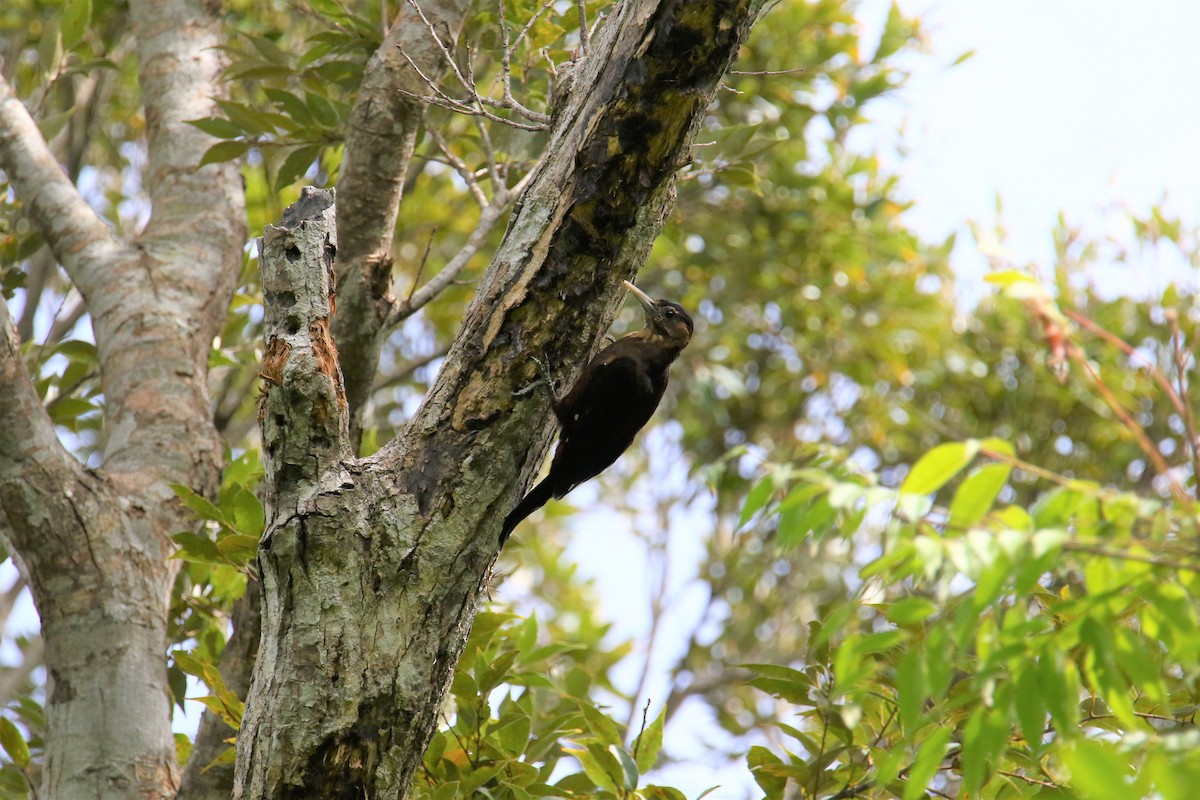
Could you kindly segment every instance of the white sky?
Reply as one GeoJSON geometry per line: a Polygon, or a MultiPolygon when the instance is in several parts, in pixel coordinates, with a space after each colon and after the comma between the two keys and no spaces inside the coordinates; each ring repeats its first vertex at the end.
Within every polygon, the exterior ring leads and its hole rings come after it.
{"type": "MultiPolygon", "coordinates": [[[[1141,214],[1166,198],[1165,208],[1193,226],[1200,218],[1200,6],[1195,0],[1142,0],[1137,3],[1114,0],[901,0],[905,13],[922,15],[934,54],[913,59],[914,75],[908,86],[876,113],[875,135],[886,137],[903,124],[901,139],[909,153],[884,162],[902,177],[905,195],[916,201],[907,222],[935,241],[960,230],[955,266],[964,275],[976,274],[983,264],[962,224],[969,218],[989,225],[995,218],[995,195],[1002,197],[1009,247],[1018,263],[1048,264],[1052,254],[1051,233],[1060,210],[1069,222],[1097,235],[1112,234],[1127,241],[1130,229],[1121,219],[1122,207],[1141,214]],[[976,54],[960,66],[946,66],[968,49],[976,54]]],[[[1132,280],[1127,270],[1104,271],[1103,282],[1119,277],[1124,290],[1164,286],[1180,265],[1168,254],[1160,261],[1148,257],[1132,280]]],[[[878,17],[887,11],[885,0],[868,0],[862,7],[878,17]]]]}

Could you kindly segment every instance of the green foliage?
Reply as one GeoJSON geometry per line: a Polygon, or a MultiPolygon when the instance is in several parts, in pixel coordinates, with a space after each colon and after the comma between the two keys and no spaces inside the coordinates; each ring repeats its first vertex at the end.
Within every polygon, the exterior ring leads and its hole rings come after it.
{"type": "Polygon", "coordinates": [[[442,800],[459,797],[526,798],[544,796],[591,796],[599,793],[617,797],[679,797],[678,791],[645,784],[641,776],[655,764],[661,750],[664,717],[662,713],[626,746],[629,732],[589,695],[595,675],[579,668],[596,644],[547,639],[535,617],[522,618],[507,612],[483,611],[476,619],[446,701],[446,726],[435,733],[414,788],[414,797],[442,800]],[[582,771],[556,777],[559,765],[574,758],[582,771]]]}
{"type": "MultiPolygon", "coordinates": [[[[859,576],[855,592],[826,606],[792,668],[752,663],[750,684],[791,705],[797,723],[779,726],[795,744],[779,755],[752,750],[748,763],[766,797],[782,797],[790,784],[812,795],[921,798],[929,792],[970,797],[1185,798],[1194,791],[1179,778],[1200,770],[1194,722],[1200,659],[1197,595],[1197,502],[1177,492],[1168,499],[1063,476],[1016,458],[1009,442],[993,440],[942,443],[917,460],[897,489],[884,488],[879,475],[849,463],[845,455],[831,450],[799,467],[770,468],[771,492],[764,498],[761,481],[748,492],[745,507],[777,526],[780,542],[818,551],[830,541],[845,540],[859,576]],[[811,506],[823,502],[836,513],[806,517],[802,535],[788,534],[788,516],[798,496],[811,506]],[[1020,475],[1037,484],[1035,501],[1013,503],[1010,482],[1020,475]]],[[[998,281],[1018,288],[1042,320],[1053,316],[1048,293],[1024,280],[1001,276],[998,281]]],[[[1079,349],[1066,328],[1058,332],[1065,353],[1079,349]]],[[[1138,425],[1118,415],[1115,424],[1138,425]]]]}

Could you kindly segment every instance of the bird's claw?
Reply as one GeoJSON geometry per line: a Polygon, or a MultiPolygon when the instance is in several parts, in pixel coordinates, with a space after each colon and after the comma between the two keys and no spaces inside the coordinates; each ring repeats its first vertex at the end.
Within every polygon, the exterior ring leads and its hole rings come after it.
{"type": "Polygon", "coordinates": [[[538,366],[539,370],[539,377],[526,386],[516,390],[512,393],[514,397],[522,397],[531,393],[534,389],[540,385],[545,384],[550,390],[552,398],[557,397],[557,382],[555,381],[547,363],[535,356],[530,356],[538,366]]]}

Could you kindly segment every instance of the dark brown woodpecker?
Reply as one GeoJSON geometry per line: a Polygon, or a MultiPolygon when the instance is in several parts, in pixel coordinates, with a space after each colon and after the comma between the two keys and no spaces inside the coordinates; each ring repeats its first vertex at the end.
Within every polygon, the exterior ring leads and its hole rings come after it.
{"type": "Polygon", "coordinates": [[[560,499],[578,485],[602,472],[624,452],[655,411],[668,385],[669,368],[689,342],[693,331],[693,320],[680,304],[663,299],[655,301],[627,280],[625,285],[641,303],[646,317],[646,327],[621,338],[606,347],[589,362],[572,388],[561,399],[552,399],[552,408],[561,428],[558,443],[548,475],[529,492],[505,519],[500,539],[502,545],[517,524],[552,498],[560,499]]]}

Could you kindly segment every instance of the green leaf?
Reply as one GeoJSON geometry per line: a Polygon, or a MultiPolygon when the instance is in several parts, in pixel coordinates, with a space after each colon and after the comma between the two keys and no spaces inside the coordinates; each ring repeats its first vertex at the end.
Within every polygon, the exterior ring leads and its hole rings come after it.
{"type": "Polygon", "coordinates": [[[261,108],[256,109],[241,103],[225,100],[216,100],[217,105],[226,115],[232,123],[250,136],[255,136],[272,133],[275,128],[267,122],[269,118],[261,108]]]}
{"type": "Polygon", "coordinates": [[[1016,709],[1022,732],[1030,748],[1036,753],[1041,752],[1046,720],[1046,707],[1041,696],[1035,665],[1026,662],[1017,678],[1015,696],[1016,709]]]}
{"type": "Polygon", "coordinates": [[[584,769],[585,773],[595,786],[616,794],[618,790],[618,785],[610,769],[614,772],[619,772],[619,768],[608,752],[601,748],[599,749],[600,757],[593,749],[595,745],[585,748],[564,748],[565,752],[579,760],[584,769]]]}
{"type": "Polygon", "coordinates": [[[767,800],[778,800],[782,798],[788,780],[770,768],[784,766],[782,760],[767,748],[756,745],[751,747],[747,757],[747,764],[753,777],[765,794],[767,800]]]}
{"type": "Polygon", "coordinates": [[[525,711],[515,704],[511,704],[512,711],[502,716],[500,720],[500,726],[493,731],[502,751],[506,754],[515,758],[524,753],[532,730],[532,719],[525,711]]]}
{"type": "Polygon", "coordinates": [[[206,563],[210,564],[225,563],[225,560],[216,542],[204,535],[191,532],[181,532],[171,537],[180,548],[175,557],[194,563],[206,563]]]}
{"type": "Polygon", "coordinates": [[[888,620],[899,626],[915,626],[922,623],[937,611],[937,606],[931,601],[926,598],[917,596],[910,596],[888,606],[885,612],[888,620]]]}
{"type": "Polygon", "coordinates": [[[27,743],[17,726],[8,717],[0,717],[0,744],[11,759],[20,769],[25,770],[30,766],[30,754],[27,743]]]}
{"type": "Polygon", "coordinates": [[[187,121],[191,125],[216,138],[223,139],[235,139],[248,133],[227,118],[217,117],[206,117],[187,121]]]}
{"type": "Polygon", "coordinates": [[[248,141],[221,141],[208,148],[200,160],[198,167],[202,167],[209,164],[226,162],[238,159],[248,151],[252,143],[248,141]]]}
{"type": "Polygon", "coordinates": [[[1137,726],[1133,705],[1125,678],[1116,667],[1112,643],[1112,629],[1088,617],[1082,623],[1079,634],[1081,642],[1089,646],[1084,659],[1087,671],[1093,685],[1123,725],[1130,728],[1137,726]]]}
{"type": "Polygon", "coordinates": [[[740,529],[760,510],[764,507],[771,496],[774,488],[774,482],[770,475],[759,480],[752,488],[748,494],[740,514],[736,527],[740,529]]]}
{"type": "Polygon", "coordinates": [[[1127,800],[1139,796],[1133,792],[1130,779],[1133,775],[1128,759],[1110,745],[1095,741],[1081,740],[1068,747],[1060,748],[1059,755],[1070,770],[1071,776],[1070,784],[1084,800],[1127,800]]]}
{"type": "Polygon", "coordinates": [[[309,112],[318,125],[330,130],[336,129],[339,124],[339,115],[336,107],[328,98],[312,93],[306,93],[305,98],[309,112]]]}
{"type": "Polygon", "coordinates": [[[622,739],[618,725],[597,708],[589,701],[584,700],[578,704],[583,714],[589,731],[602,743],[609,746],[620,746],[622,739]]]}
{"type": "Polygon", "coordinates": [[[634,743],[633,749],[636,756],[636,766],[639,773],[645,774],[655,765],[662,747],[663,731],[666,710],[665,706],[657,717],[640,733],[634,743]]]}
{"type": "Polygon", "coordinates": [[[173,483],[168,485],[175,492],[176,496],[202,520],[215,521],[229,527],[233,527],[219,508],[210,501],[184,484],[173,483]]]}
{"type": "Polygon", "coordinates": [[[256,541],[262,534],[265,524],[265,511],[262,503],[254,493],[238,485],[233,491],[231,502],[234,522],[238,531],[256,541]]]}
{"type": "Polygon", "coordinates": [[[67,0],[63,8],[61,25],[62,29],[63,43],[67,49],[72,48],[81,41],[88,29],[92,15],[92,5],[91,0],[67,0]]]}
{"type": "Polygon", "coordinates": [[[631,755],[621,747],[613,745],[609,747],[609,751],[619,764],[621,770],[620,777],[622,787],[629,792],[637,788],[640,776],[638,767],[631,755]]]}
{"type": "Polygon", "coordinates": [[[993,761],[1003,750],[1007,743],[1008,725],[1003,713],[999,709],[980,706],[973,713],[964,728],[963,735],[962,766],[963,784],[966,796],[975,797],[986,781],[993,761]]]}
{"type": "Polygon", "coordinates": [[[1039,656],[1036,669],[1037,686],[1057,730],[1061,733],[1073,733],[1079,720],[1075,703],[1077,688],[1072,680],[1073,662],[1065,661],[1060,653],[1053,649],[1052,643],[1039,656]]]}
{"type": "Polygon", "coordinates": [[[323,148],[321,143],[303,146],[293,149],[284,160],[276,174],[275,183],[277,190],[287,187],[304,175],[320,154],[323,148]]]}
{"type": "Polygon", "coordinates": [[[950,507],[949,525],[953,527],[966,528],[976,524],[987,515],[1007,482],[1013,467],[1006,463],[994,463],[978,468],[965,478],[958,488],[950,507]]]}
{"type": "Polygon", "coordinates": [[[909,771],[903,795],[903,800],[917,800],[925,796],[925,789],[937,773],[943,759],[952,732],[950,728],[941,727],[936,729],[922,745],[918,755],[909,771]]]}
{"type": "Polygon", "coordinates": [[[923,648],[912,647],[906,651],[897,668],[896,687],[901,727],[907,737],[912,737],[920,725],[924,706],[928,693],[928,682],[926,678],[925,663],[926,655],[923,648]]]}
{"type": "Polygon", "coordinates": [[[913,33],[911,24],[904,18],[897,4],[893,1],[878,46],[872,59],[873,63],[879,63],[894,54],[902,47],[913,40],[913,33]]]}
{"type": "Polygon", "coordinates": [[[279,89],[264,87],[264,93],[278,109],[303,128],[311,125],[313,121],[312,117],[304,101],[292,93],[279,89]]]}
{"type": "Polygon", "coordinates": [[[978,451],[979,443],[973,440],[965,442],[955,442],[939,445],[931,450],[918,460],[899,488],[902,493],[921,495],[931,494],[942,487],[968,465],[978,451]]]}

